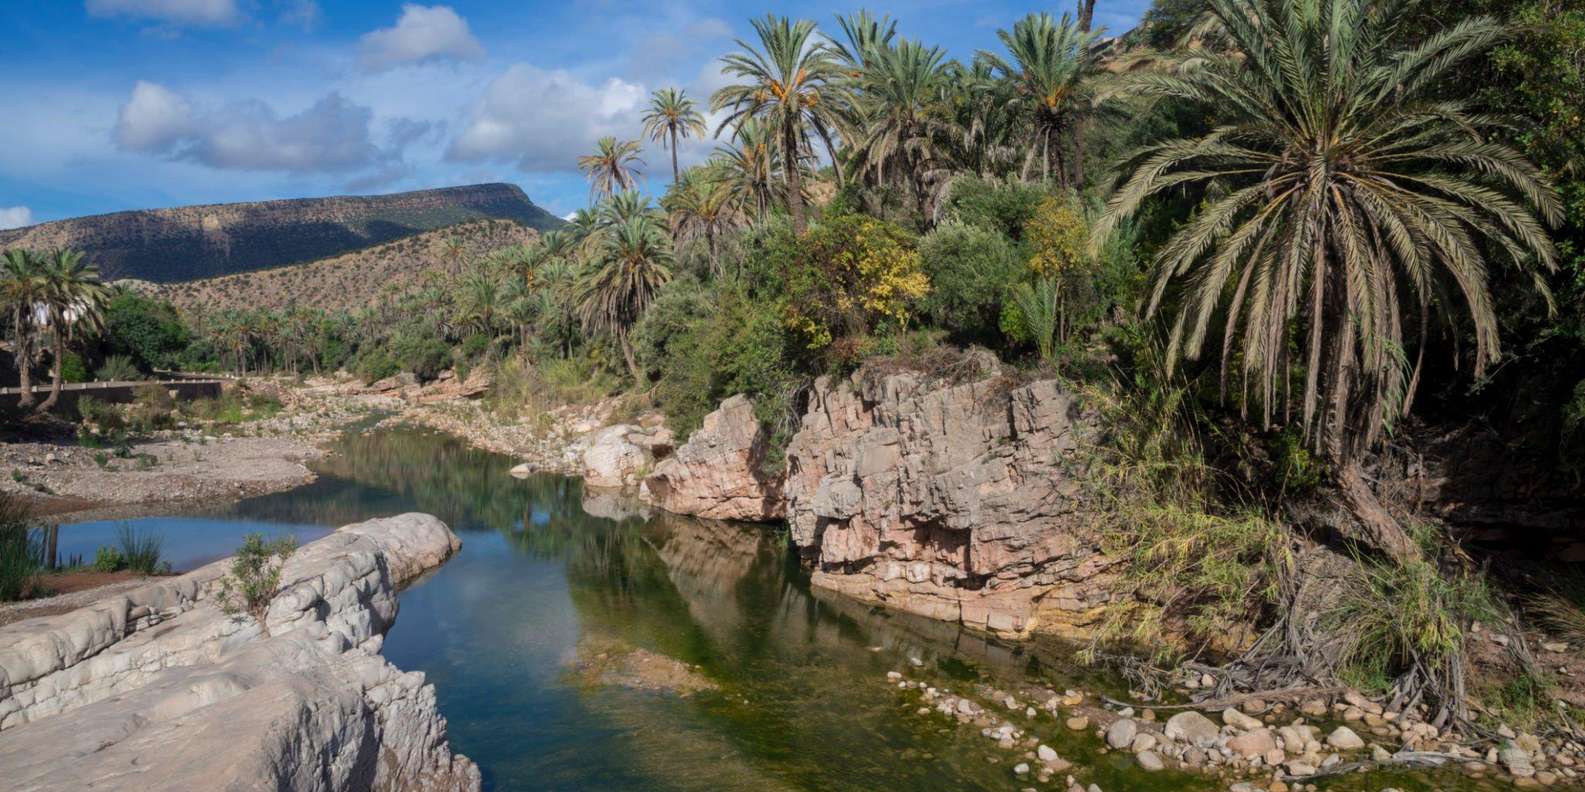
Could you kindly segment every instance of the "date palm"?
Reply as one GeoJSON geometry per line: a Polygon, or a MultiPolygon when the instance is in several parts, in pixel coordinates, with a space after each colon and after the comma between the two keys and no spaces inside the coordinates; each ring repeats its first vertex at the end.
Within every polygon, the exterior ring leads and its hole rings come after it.
{"type": "Polygon", "coordinates": [[[635,189],[640,172],[637,167],[645,164],[639,154],[641,145],[636,141],[619,141],[615,137],[608,136],[598,139],[596,154],[578,157],[578,165],[591,183],[591,200],[620,191],[627,191],[635,189]]]}
{"type": "Polygon", "coordinates": [[[740,224],[740,214],[734,208],[731,188],[717,167],[695,167],[686,172],[682,180],[661,202],[666,211],[673,238],[678,241],[704,240],[709,252],[712,270],[719,274],[719,258],[718,241],[721,235],[740,224]]]}
{"type": "Polygon", "coordinates": [[[52,335],[54,357],[50,395],[35,408],[39,412],[49,411],[59,401],[64,381],[63,365],[69,340],[78,333],[95,332],[103,327],[104,308],[108,298],[108,291],[100,279],[97,268],[84,262],[84,255],[79,251],[62,248],[46,254],[40,266],[40,276],[43,281],[44,313],[52,335]]]}
{"type": "Polygon", "coordinates": [[[651,214],[646,213],[629,217],[606,230],[599,256],[580,284],[577,313],[586,331],[610,332],[617,340],[635,385],[645,381],[635,358],[629,335],[632,327],[653,302],[659,289],[670,280],[673,257],[670,241],[658,220],[651,214]]]}
{"type": "Polygon", "coordinates": [[[674,184],[679,180],[678,147],[679,139],[709,134],[703,117],[692,100],[681,89],[665,88],[652,93],[650,108],[643,117],[643,131],[654,141],[660,143],[670,149],[673,168],[674,184]]]}
{"type": "Polygon", "coordinates": [[[13,358],[20,377],[19,407],[31,408],[36,402],[32,389],[32,367],[40,309],[45,302],[45,282],[41,276],[40,257],[28,250],[13,249],[5,251],[0,263],[0,298],[10,312],[13,337],[13,358]]]}
{"type": "Polygon", "coordinates": [[[737,43],[740,50],[722,57],[722,72],[742,81],[717,90],[712,98],[712,109],[730,111],[717,131],[737,127],[750,118],[759,118],[774,135],[774,143],[782,161],[786,200],[795,231],[801,234],[805,227],[802,166],[811,132],[820,137],[836,162],[833,138],[851,101],[844,62],[828,43],[818,38],[814,22],[770,15],[752,22],[759,39],[758,48],[740,39],[737,43]]]}
{"type": "Polygon", "coordinates": [[[770,132],[755,119],[747,119],[735,129],[731,146],[718,146],[711,165],[721,174],[731,198],[732,203],[738,211],[756,217],[762,216],[774,202],[774,182],[779,162],[770,132]]]}
{"type": "Polygon", "coordinates": [[[997,34],[1012,60],[984,51],[978,55],[1014,87],[1017,106],[1028,116],[1033,134],[1022,174],[1027,181],[1038,160],[1042,181],[1050,178],[1054,168],[1062,187],[1079,187],[1083,181],[1082,142],[1077,133],[1093,97],[1094,81],[1103,72],[1098,45],[1099,33],[1085,30],[1065,13],[1058,22],[1046,13],[1033,13],[1015,23],[1011,31],[1001,30],[997,34]],[[1072,151],[1064,156],[1064,134],[1072,151]]]}
{"type": "Polygon", "coordinates": [[[903,40],[894,46],[874,49],[856,81],[860,89],[858,105],[864,109],[865,126],[853,141],[856,159],[879,181],[885,181],[888,174],[909,185],[914,195],[918,210],[928,217],[927,184],[934,173],[937,156],[935,134],[941,127],[938,105],[945,76],[943,49],[903,40]]]}
{"type": "Polygon", "coordinates": [[[1094,239],[1157,193],[1190,189],[1204,202],[1160,252],[1148,311],[1161,311],[1174,287],[1169,357],[1198,358],[1219,321],[1223,376],[1236,365],[1270,425],[1277,402],[1292,402],[1285,386],[1292,363],[1303,363],[1305,380],[1298,400],[1305,432],[1330,463],[1345,505],[1359,518],[1354,537],[1400,560],[1416,556],[1417,547],[1375,499],[1360,470],[1358,459],[1410,405],[1433,314],[1450,314],[1447,327],[1467,326],[1472,334],[1475,374],[1499,359],[1501,348],[1487,273],[1493,263],[1552,269],[1556,254],[1542,222],[1559,222],[1560,203],[1535,166],[1488,134],[1496,121],[1470,112],[1462,102],[1434,97],[1429,88],[1504,35],[1503,25],[1485,18],[1466,19],[1411,47],[1394,39],[1399,3],[1370,0],[1211,0],[1209,9],[1226,35],[1227,51],[1197,54],[1199,66],[1135,77],[1132,89],[1202,106],[1216,127],[1203,137],[1158,142],[1139,153],[1131,176],[1113,198],[1094,239]],[[1290,338],[1297,337],[1301,361],[1290,361],[1290,338]]]}

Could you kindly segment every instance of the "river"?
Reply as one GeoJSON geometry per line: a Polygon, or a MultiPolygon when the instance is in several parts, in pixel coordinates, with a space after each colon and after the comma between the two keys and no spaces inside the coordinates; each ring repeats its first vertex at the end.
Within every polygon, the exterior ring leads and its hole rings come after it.
{"type": "MultiPolygon", "coordinates": [[[[948,624],[887,613],[812,590],[778,527],[716,523],[665,515],[649,517],[619,497],[586,494],[577,480],[546,476],[517,481],[506,474],[513,460],[471,449],[452,437],[399,427],[348,434],[317,467],[320,479],[299,489],[193,513],[123,521],[165,536],[165,555],[179,570],[225,554],[249,531],[296,535],[304,542],[346,523],[407,511],[435,513],[461,536],[464,548],[453,560],[406,589],[383,652],[398,668],[423,671],[435,685],[454,748],[480,764],[488,790],[986,790],[1065,789],[1064,773],[1044,785],[1016,777],[1011,767],[1022,759],[981,736],[980,729],[919,711],[919,693],[887,683],[888,670],[965,692],[978,684],[1102,688],[1107,681],[1066,661],[1066,650],[996,642],[948,624]],[[635,648],[671,660],[661,665],[707,689],[680,696],[667,684],[616,684],[596,671],[635,648]]],[[[1076,765],[1069,773],[1108,792],[1227,789],[1229,780],[1172,772],[1145,774],[1126,755],[1102,753],[1099,740],[1044,716],[1032,730],[1076,765]]],[[[1322,790],[1497,789],[1458,775],[1377,774],[1321,782],[1322,790]]],[[[91,556],[96,545],[111,542],[119,520],[61,526],[61,551],[91,556]]]]}

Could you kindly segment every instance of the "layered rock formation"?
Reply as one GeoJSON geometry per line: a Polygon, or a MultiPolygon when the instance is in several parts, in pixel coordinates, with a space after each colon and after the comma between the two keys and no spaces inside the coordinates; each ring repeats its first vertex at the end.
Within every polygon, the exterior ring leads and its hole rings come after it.
{"type": "Polygon", "coordinates": [[[740,395],[729,398],[704,418],[702,425],[673,455],[661,461],[644,481],[640,491],[643,499],[670,512],[716,519],[764,522],[783,518],[784,510],[780,481],[761,472],[770,440],[755,416],[752,402],[740,395]]]}
{"type": "Polygon", "coordinates": [[[789,450],[785,498],[792,540],[815,565],[814,585],[914,613],[1005,634],[1082,634],[1093,624],[1109,594],[1105,573],[1112,562],[1099,551],[1080,481],[1085,463],[1081,443],[1093,430],[1076,399],[1051,380],[1015,385],[986,363],[983,377],[967,384],[937,384],[920,372],[882,373],[863,369],[846,381],[819,380],[789,450]]]}
{"type": "Polygon", "coordinates": [[[630,488],[638,485],[659,460],[666,458],[674,450],[671,431],[661,426],[648,429],[628,424],[617,424],[599,429],[578,441],[582,446],[582,475],[586,486],[601,488],[630,488]]]}
{"type": "Polygon", "coordinates": [[[66,246],[82,250],[111,277],[166,283],[286,265],[340,254],[462,222],[484,218],[508,219],[542,231],[561,226],[562,221],[532,203],[515,184],[485,184],[373,196],[345,196],[196,206],[120,212],[46,223],[0,233],[0,248],[19,247],[45,249],[66,246]]]}
{"type": "Polygon", "coordinates": [[[283,567],[283,588],[266,611],[267,634],[251,618],[226,616],[214,600],[226,561],[61,615],[19,622],[0,629],[0,765],[7,768],[6,787],[18,790],[105,788],[145,789],[476,790],[481,783],[476,766],[451,752],[432,688],[418,672],[402,673],[377,654],[395,616],[397,587],[447,559],[461,544],[446,526],[429,515],[410,514],[352,525],[300,549],[283,567]]]}

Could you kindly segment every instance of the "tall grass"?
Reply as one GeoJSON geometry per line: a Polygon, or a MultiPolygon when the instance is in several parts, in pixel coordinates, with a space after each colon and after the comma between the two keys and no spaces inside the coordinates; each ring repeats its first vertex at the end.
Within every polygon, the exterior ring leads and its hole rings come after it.
{"type": "Polygon", "coordinates": [[[128,523],[122,523],[117,528],[117,541],[123,564],[130,570],[146,575],[151,575],[159,571],[163,541],[163,535],[153,530],[143,531],[128,523]]]}
{"type": "Polygon", "coordinates": [[[31,511],[25,502],[11,494],[0,493],[0,601],[17,600],[27,595],[36,587],[39,574],[45,566],[45,549],[41,534],[34,523],[31,511]]]}

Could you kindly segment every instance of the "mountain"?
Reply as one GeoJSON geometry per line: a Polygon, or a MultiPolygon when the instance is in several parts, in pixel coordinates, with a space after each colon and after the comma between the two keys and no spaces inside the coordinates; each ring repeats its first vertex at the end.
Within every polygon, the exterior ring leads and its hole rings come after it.
{"type": "Polygon", "coordinates": [[[176,283],[138,286],[171,301],[186,314],[202,314],[234,308],[260,308],[276,310],[293,306],[354,310],[364,307],[382,295],[396,293],[418,282],[427,272],[448,278],[457,268],[499,249],[532,241],[539,233],[511,220],[481,219],[422,233],[380,245],[311,262],[176,283]]]}
{"type": "Polygon", "coordinates": [[[21,247],[44,249],[67,246],[83,250],[108,278],[171,283],[281,266],[330,257],[471,220],[486,218],[511,220],[538,231],[559,227],[563,222],[537,206],[515,185],[495,183],[372,196],[348,196],[193,206],[121,212],[56,221],[0,233],[0,248],[21,247]]]}

